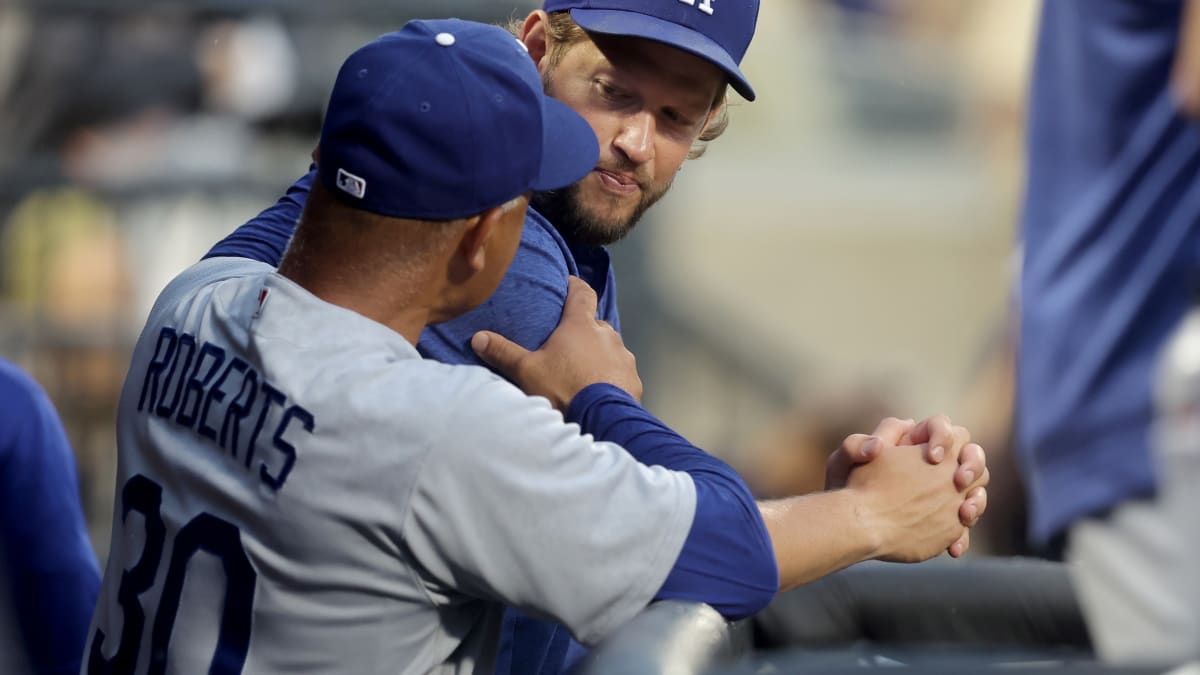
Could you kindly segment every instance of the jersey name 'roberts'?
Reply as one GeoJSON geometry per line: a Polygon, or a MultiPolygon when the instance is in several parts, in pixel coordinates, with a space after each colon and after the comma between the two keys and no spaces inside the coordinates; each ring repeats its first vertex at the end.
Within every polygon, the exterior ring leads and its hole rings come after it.
{"type": "MultiPolygon", "coordinates": [[[[146,367],[136,410],[171,421],[213,442],[249,470],[256,469],[262,483],[273,490],[281,489],[297,460],[296,434],[312,434],[316,423],[313,415],[273,385],[252,366],[226,348],[212,342],[199,343],[192,334],[164,325],[159,333],[154,352],[146,367]],[[275,430],[259,446],[259,440],[264,427],[275,430]]],[[[266,298],[265,290],[260,296],[260,305],[266,298]]]]}

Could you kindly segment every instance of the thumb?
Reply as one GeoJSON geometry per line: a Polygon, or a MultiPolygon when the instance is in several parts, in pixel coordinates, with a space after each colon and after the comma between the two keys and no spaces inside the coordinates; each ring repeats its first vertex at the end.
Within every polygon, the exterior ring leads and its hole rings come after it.
{"type": "Polygon", "coordinates": [[[598,299],[595,291],[588,283],[577,277],[571,276],[568,281],[567,297],[564,304],[563,316],[561,321],[565,322],[568,318],[578,317],[589,321],[594,321],[597,313],[598,299]]]}
{"type": "Polygon", "coordinates": [[[519,345],[496,333],[489,331],[479,331],[471,337],[471,347],[484,362],[509,379],[514,380],[519,364],[530,352],[519,345]]]}
{"type": "Polygon", "coordinates": [[[850,472],[856,465],[867,463],[878,456],[883,444],[878,437],[864,434],[853,434],[845,439],[840,447],[827,459],[826,470],[826,489],[836,489],[844,486],[850,472]]]}

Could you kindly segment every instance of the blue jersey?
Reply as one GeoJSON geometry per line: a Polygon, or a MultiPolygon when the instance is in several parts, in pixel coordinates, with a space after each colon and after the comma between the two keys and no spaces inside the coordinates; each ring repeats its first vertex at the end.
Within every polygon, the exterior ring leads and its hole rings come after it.
{"type": "MultiPolygon", "coordinates": [[[[532,350],[541,346],[557,325],[563,309],[569,276],[579,276],[594,288],[598,296],[598,317],[619,330],[615,278],[606,249],[567,242],[552,224],[537,211],[529,209],[518,251],[498,289],[482,306],[451,321],[426,327],[417,346],[422,355],[450,364],[481,364],[468,342],[476,330],[493,330],[532,350]]],[[[771,548],[752,497],[734,472],[710,456],[711,467],[685,466],[673,459],[636,455],[641,462],[690,471],[696,483],[696,510],[691,530],[672,572],[655,597],[705,601],[732,619],[757,611],[758,601],[775,593],[778,583],[773,558],[753,582],[738,586],[754,556],[746,541],[759,541],[771,548]],[[730,501],[729,494],[741,495],[736,504],[730,501]],[[747,522],[759,531],[747,532],[747,522]]],[[[510,609],[503,618],[496,671],[499,675],[552,674],[561,672],[585,652],[563,627],[510,609]]],[[[276,204],[217,244],[206,257],[241,256],[278,266],[315,176],[315,169],[295,183],[276,204]]],[[[633,441],[618,434],[640,429],[634,421],[646,413],[632,406],[607,410],[604,435],[585,424],[584,430],[629,448],[633,441]]],[[[684,442],[664,427],[661,432],[668,443],[684,442]]]]}
{"type": "Polygon", "coordinates": [[[74,457],[56,412],[43,390],[27,375],[7,361],[0,359],[0,538],[0,570],[6,585],[0,595],[10,601],[0,608],[0,668],[5,672],[78,673],[88,624],[96,599],[100,581],[98,564],[88,538],[80,502],[74,457]]]}
{"type": "Polygon", "coordinates": [[[1029,174],[1023,221],[1024,266],[1020,293],[1022,308],[1016,430],[1031,499],[1031,535],[1035,544],[1045,544],[1080,517],[1101,512],[1123,500],[1152,494],[1155,482],[1148,449],[1154,365],[1166,337],[1185,314],[1192,292],[1200,286],[1200,125],[1179,115],[1167,84],[1177,44],[1182,2],[1137,0],[1055,0],[1044,2],[1029,119],[1029,174]]]}

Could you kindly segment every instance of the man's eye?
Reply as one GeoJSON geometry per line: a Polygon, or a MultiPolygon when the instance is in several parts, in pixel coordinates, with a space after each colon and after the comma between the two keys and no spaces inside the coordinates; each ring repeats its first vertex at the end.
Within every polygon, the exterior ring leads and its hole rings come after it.
{"type": "Polygon", "coordinates": [[[673,109],[665,109],[663,113],[665,118],[672,123],[675,124],[686,127],[690,127],[698,123],[698,120],[692,117],[683,114],[673,109]]]}
{"type": "Polygon", "coordinates": [[[598,89],[602,96],[610,100],[618,100],[622,98],[621,92],[609,84],[602,82],[597,82],[598,89]]]}

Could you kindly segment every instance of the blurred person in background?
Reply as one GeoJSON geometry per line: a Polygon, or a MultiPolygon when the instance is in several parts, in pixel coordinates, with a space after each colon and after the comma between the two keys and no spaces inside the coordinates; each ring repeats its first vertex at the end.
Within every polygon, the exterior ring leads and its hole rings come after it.
{"type": "Polygon", "coordinates": [[[0,341],[21,352],[32,373],[54,396],[77,455],[85,509],[100,557],[106,554],[114,459],[112,415],[133,337],[133,317],[146,312],[164,284],[218,236],[231,218],[254,212],[246,193],[255,191],[245,175],[262,170],[253,125],[287,105],[296,77],[290,44],[280,21],[257,16],[241,17],[190,8],[140,7],[101,13],[79,12],[52,5],[0,8],[0,161],[5,186],[0,192],[0,312],[15,319],[4,323],[0,341]]]}
{"type": "MultiPolygon", "coordinates": [[[[1162,664],[1200,658],[1200,537],[1197,532],[1196,465],[1165,456],[1153,441],[1155,369],[1169,335],[1179,326],[1200,281],[1200,2],[1144,2],[1140,0],[1048,0],[1043,5],[1029,117],[1027,190],[1023,218],[1023,263],[1017,397],[1018,440],[1030,493],[1032,543],[1071,562],[1081,601],[1100,655],[1111,662],[1162,664]],[[1184,519],[1166,506],[1178,498],[1191,499],[1192,508],[1184,519]]],[[[1200,452],[1200,438],[1192,438],[1191,456],[1200,452]]]]}
{"type": "Polygon", "coordinates": [[[84,524],[73,453],[53,405],[40,386],[13,364],[0,358],[0,505],[0,579],[0,673],[78,674],[88,624],[100,584],[99,567],[84,524]]]}
{"type": "MultiPolygon", "coordinates": [[[[836,448],[845,437],[870,427],[902,407],[891,403],[883,393],[883,388],[864,385],[839,390],[830,387],[801,396],[790,409],[749,439],[740,449],[735,467],[744,477],[756,497],[767,499],[818,492],[825,488],[825,471],[831,448],[836,448]]],[[[994,500],[989,509],[989,520],[996,505],[994,500]]]]}

